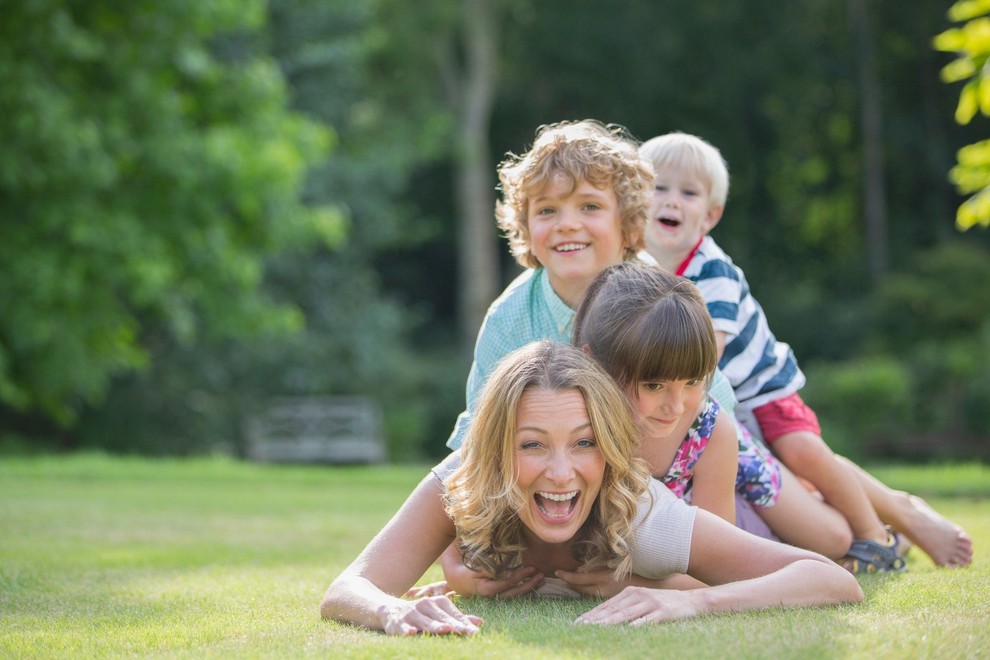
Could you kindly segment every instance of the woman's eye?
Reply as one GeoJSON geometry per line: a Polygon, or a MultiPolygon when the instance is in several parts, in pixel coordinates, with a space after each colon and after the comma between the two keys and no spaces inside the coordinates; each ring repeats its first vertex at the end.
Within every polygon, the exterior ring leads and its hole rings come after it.
{"type": "Polygon", "coordinates": [[[581,448],[588,448],[595,447],[596,443],[594,439],[590,438],[586,438],[578,441],[577,446],[581,448]]]}

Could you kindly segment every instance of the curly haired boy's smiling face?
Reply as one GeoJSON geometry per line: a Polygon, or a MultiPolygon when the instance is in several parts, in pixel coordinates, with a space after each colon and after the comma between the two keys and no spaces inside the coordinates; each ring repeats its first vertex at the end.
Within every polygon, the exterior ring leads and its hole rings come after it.
{"type": "Polygon", "coordinates": [[[547,270],[551,285],[564,302],[574,308],[578,306],[591,280],[607,267],[622,262],[626,246],[621,229],[619,204],[614,190],[598,188],[584,180],[572,188],[571,182],[565,177],[555,177],[547,187],[531,196],[527,210],[527,221],[530,237],[530,248],[534,256],[547,270]]]}

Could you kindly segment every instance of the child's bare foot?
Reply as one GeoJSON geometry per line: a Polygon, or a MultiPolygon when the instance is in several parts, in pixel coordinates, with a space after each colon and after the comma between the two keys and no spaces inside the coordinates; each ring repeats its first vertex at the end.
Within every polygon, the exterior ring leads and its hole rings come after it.
{"type": "Polygon", "coordinates": [[[912,509],[906,530],[899,530],[928,555],[937,566],[956,567],[967,567],[972,561],[972,540],[964,530],[937,512],[922,498],[910,494],[909,501],[912,509]]]}

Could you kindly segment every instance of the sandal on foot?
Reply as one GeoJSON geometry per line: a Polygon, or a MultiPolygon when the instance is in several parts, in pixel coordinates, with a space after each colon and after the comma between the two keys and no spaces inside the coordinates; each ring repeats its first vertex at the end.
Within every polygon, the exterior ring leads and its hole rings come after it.
{"type": "Polygon", "coordinates": [[[847,569],[854,574],[866,574],[890,572],[900,572],[906,570],[906,563],[902,555],[897,553],[897,539],[888,527],[888,538],[886,544],[871,540],[858,539],[853,542],[843,562],[847,569]]]}

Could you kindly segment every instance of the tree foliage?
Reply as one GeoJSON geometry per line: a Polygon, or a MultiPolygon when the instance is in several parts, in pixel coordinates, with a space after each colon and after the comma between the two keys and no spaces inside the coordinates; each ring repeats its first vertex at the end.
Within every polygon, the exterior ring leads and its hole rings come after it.
{"type": "MultiPolygon", "coordinates": [[[[986,70],[990,56],[990,0],[959,0],[949,9],[949,18],[955,22],[963,22],[963,26],[949,29],[934,37],[934,45],[937,50],[955,53],[957,58],[945,66],[941,73],[943,81],[950,83],[967,81],[961,89],[954,119],[961,124],[969,124],[978,113],[990,117],[990,73],[986,70]]],[[[950,179],[962,194],[973,195],[958,208],[956,219],[959,228],[965,230],[977,224],[990,227],[990,140],[983,140],[959,149],[957,156],[957,165],[950,171],[950,179]]]]}
{"type": "MultiPolygon", "coordinates": [[[[912,417],[911,433],[984,433],[969,420],[989,396],[979,381],[953,366],[988,344],[982,305],[934,309],[959,329],[945,345],[918,337],[944,331],[905,314],[919,304],[951,303],[945,287],[973,274],[990,233],[957,234],[952,222],[959,200],[946,176],[959,146],[979,140],[978,126],[951,121],[958,92],[938,80],[949,56],[931,47],[931,38],[945,23],[945,7],[926,0],[869,0],[861,5],[823,0],[757,3],[746,0],[705,1],[483,0],[494,12],[495,87],[491,120],[466,136],[457,89],[467,90],[464,4],[445,0],[261,0],[149,1],[121,7],[103,0],[0,0],[0,133],[6,149],[0,156],[0,399],[9,407],[58,409],[64,420],[83,405],[76,440],[115,449],[184,453],[237,442],[240,420],[270,394],[362,394],[382,401],[393,458],[437,454],[462,403],[466,366],[456,348],[475,334],[459,324],[475,255],[456,239],[468,206],[457,194],[458,168],[473,155],[476,190],[496,191],[495,165],[507,151],[525,151],[540,123],[589,117],[623,124],[642,139],[675,129],[699,134],[719,146],[729,163],[733,187],[716,237],[743,268],[777,335],[792,345],[802,365],[836,364],[833,391],[921,410],[927,376],[968,398],[946,420],[912,417]],[[886,187],[887,236],[871,239],[865,219],[869,170],[886,187]],[[923,301],[893,294],[920,289],[900,276],[931,264],[925,254],[939,255],[923,301]],[[303,325],[301,332],[258,340],[224,339],[233,332],[303,325]],[[939,250],[951,237],[973,249],[952,276],[953,253],[939,250]],[[883,252],[891,266],[879,284],[870,275],[870,262],[883,252]],[[876,66],[865,72],[856,34],[867,39],[876,66]],[[333,128],[337,146],[323,159],[328,136],[299,115],[333,128]],[[300,195],[311,206],[340,208],[337,220],[302,209],[300,195]],[[305,245],[315,226],[334,241],[305,245]],[[865,90],[875,93],[872,113],[863,112],[865,90]],[[877,372],[857,381],[859,364],[877,372]],[[491,152],[476,148],[487,132],[491,152]],[[98,396],[113,375],[107,400],[98,396]],[[875,138],[867,160],[866,133],[875,138]]],[[[498,289],[517,272],[503,244],[498,289]]],[[[849,437],[855,447],[869,428],[853,425],[849,437]]],[[[822,409],[848,410],[841,397],[822,409]]],[[[890,425],[882,414],[866,426],[890,425]]]]}
{"type": "Polygon", "coordinates": [[[286,246],[340,241],[341,223],[330,209],[302,206],[299,195],[306,167],[322,156],[331,144],[331,132],[286,111],[287,91],[277,67],[269,57],[229,57],[244,50],[229,47],[256,32],[263,23],[265,2],[230,0],[168,0],[133,3],[41,0],[3,3],[0,30],[0,188],[0,282],[0,403],[20,411],[39,411],[68,424],[83,402],[99,401],[113,375],[148,365],[147,329],[159,326],[178,341],[300,327],[303,318],[292,305],[276,304],[259,293],[265,255],[286,246]]]}

